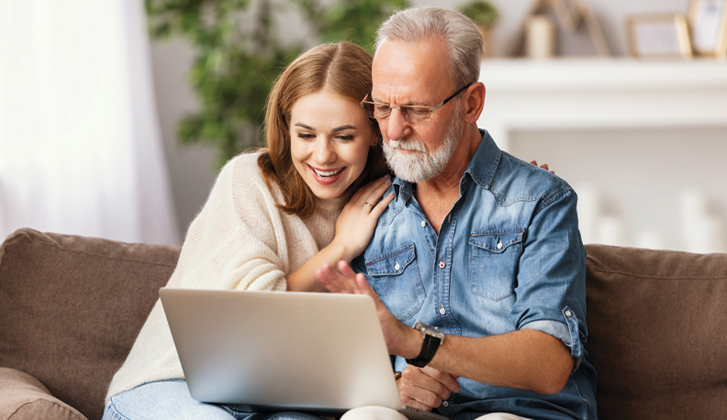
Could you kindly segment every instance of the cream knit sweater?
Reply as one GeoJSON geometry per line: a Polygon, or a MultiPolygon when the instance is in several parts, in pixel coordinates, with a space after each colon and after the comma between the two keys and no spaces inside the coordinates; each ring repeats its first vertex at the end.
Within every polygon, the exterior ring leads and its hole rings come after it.
{"type": "MultiPolygon", "coordinates": [[[[229,161],[220,173],[205,205],[190,227],[176,268],[166,286],[175,288],[220,289],[286,291],[286,281],[284,276],[294,271],[332,241],[335,233],[335,221],[349,197],[331,200],[318,200],[315,214],[305,219],[282,212],[275,205],[284,201],[278,187],[268,188],[257,165],[258,154],[243,154],[229,161]]],[[[106,398],[147,382],[184,377],[161,304],[158,300],[139,334],[126,361],[112,379],[106,398]]]]}

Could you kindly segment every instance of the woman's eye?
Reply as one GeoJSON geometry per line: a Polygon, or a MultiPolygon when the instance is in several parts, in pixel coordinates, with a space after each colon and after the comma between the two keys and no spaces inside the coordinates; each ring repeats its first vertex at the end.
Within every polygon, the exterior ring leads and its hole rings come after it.
{"type": "Polygon", "coordinates": [[[297,136],[302,139],[306,140],[310,140],[315,138],[316,136],[310,133],[297,133],[297,136]]]}
{"type": "Polygon", "coordinates": [[[354,140],[354,136],[352,135],[341,135],[337,136],[338,139],[345,142],[349,142],[354,140]]]}

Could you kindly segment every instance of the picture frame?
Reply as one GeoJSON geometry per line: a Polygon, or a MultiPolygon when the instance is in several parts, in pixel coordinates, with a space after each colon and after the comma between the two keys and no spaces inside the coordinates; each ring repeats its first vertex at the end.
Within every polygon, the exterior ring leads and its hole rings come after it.
{"type": "Polygon", "coordinates": [[[727,57],[727,0],[690,0],[689,7],[688,17],[691,33],[692,46],[694,53],[700,56],[722,58],[727,57]]]}
{"type": "Polygon", "coordinates": [[[628,37],[629,48],[632,56],[638,58],[692,58],[692,52],[688,22],[686,16],[679,14],[655,14],[653,15],[633,15],[627,18],[626,24],[628,37]]]}

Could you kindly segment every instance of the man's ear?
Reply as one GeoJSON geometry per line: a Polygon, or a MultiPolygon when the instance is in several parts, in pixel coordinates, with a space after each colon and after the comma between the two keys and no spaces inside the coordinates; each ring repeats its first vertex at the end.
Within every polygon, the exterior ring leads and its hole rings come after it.
{"type": "Polygon", "coordinates": [[[484,108],[486,93],[486,86],[481,82],[477,82],[465,90],[464,94],[465,104],[465,110],[464,120],[468,123],[476,123],[478,120],[484,108]]]}

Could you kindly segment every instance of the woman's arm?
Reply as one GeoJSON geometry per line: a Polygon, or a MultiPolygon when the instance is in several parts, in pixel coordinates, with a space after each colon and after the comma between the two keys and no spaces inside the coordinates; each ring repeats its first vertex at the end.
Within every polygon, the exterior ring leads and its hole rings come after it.
{"type": "Polygon", "coordinates": [[[391,185],[391,177],[387,175],[379,179],[371,182],[357,191],[343,209],[336,222],[336,232],[333,241],[295,271],[286,276],[288,291],[311,291],[326,292],[325,287],[316,279],[316,269],[326,263],[332,265],[341,260],[350,262],[364,251],[372,236],[378,219],[394,197],[392,193],[382,198],[382,196],[391,185]]]}

